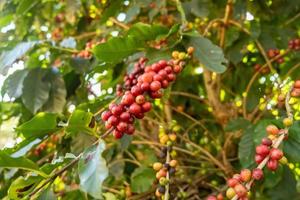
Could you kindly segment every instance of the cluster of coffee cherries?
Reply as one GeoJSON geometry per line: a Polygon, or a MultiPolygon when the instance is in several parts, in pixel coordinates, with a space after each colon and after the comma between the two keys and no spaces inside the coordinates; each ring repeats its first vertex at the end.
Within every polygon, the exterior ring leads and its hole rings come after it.
{"type": "Polygon", "coordinates": [[[300,50],[300,38],[295,38],[297,39],[293,39],[289,40],[288,45],[289,49],[296,50],[296,51],[300,50]]]}
{"type": "MultiPolygon", "coordinates": [[[[158,162],[157,162],[153,164],[153,169],[157,172],[156,174],[156,178],[158,182],[159,183],[155,193],[156,196],[159,197],[163,198],[166,188],[164,187],[169,184],[170,180],[170,176],[174,175],[176,171],[176,168],[178,164],[177,160],[173,159],[168,160],[166,159],[164,163],[158,162]]],[[[163,145],[160,156],[162,158],[166,158],[168,153],[170,158],[172,158],[176,156],[176,154],[172,147],[177,137],[175,133],[174,132],[170,132],[169,134],[162,132],[159,136],[160,143],[163,145]]]]}
{"type": "MultiPolygon", "coordinates": [[[[135,118],[140,119],[144,118],[144,114],[150,111],[152,107],[150,100],[151,99],[161,98],[163,94],[161,90],[166,88],[176,79],[176,75],[181,72],[185,64],[184,59],[179,59],[174,57],[170,61],[162,60],[159,61],[150,65],[146,65],[147,59],[141,58],[135,65],[133,71],[124,77],[124,85],[122,86],[118,85],[116,89],[117,91],[117,95],[122,98],[119,103],[111,103],[109,106],[109,110],[103,112],[101,116],[103,121],[105,121],[105,125],[106,129],[113,129],[113,136],[118,139],[122,137],[125,133],[130,135],[134,133],[135,129],[133,125],[135,118]]],[[[189,54],[185,54],[185,58],[191,57],[191,53],[189,54]]],[[[189,47],[188,52],[192,52],[193,48],[189,47]]]]}
{"type": "Polygon", "coordinates": [[[300,97],[300,80],[296,80],[293,86],[293,88],[291,92],[291,96],[294,97],[300,97]]]}
{"type": "MultiPolygon", "coordinates": [[[[227,180],[227,185],[229,186],[226,192],[226,196],[229,200],[237,196],[239,200],[249,200],[249,192],[246,186],[249,183],[251,186],[251,181],[260,180],[264,177],[262,168],[265,166],[259,166],[263,161],[266,162],[266,166],[269,170],[274,171],[278,168],[279,162],[283,164],[287,163],[286,157],[284,157],[283,152],[279,149],[274,147],[274,141],[282,134],[287,137],[287,129],[280,129],[274,125],[268,125],[266,128],[266,132],[268,133],[268,137],[266,137],[261,140],[261,144],[256,147],[255,161],[258,165],[258,167],[252,170],[248,169],[244,169],[238,174],[234,174],[233,177],[227,180]]],[[[211,194],[206,200],[223,200],[223,195],[221,193],[216,196],[211,194]]],[[[291,126],[293,122],[290,118],[284,118],[283,121],[284,126],[287,128],[291,126]]]]}
{"type": "Polygon", "coordinates": [[[258,72],[262,74],[266,74],[270,73],[270,68],[267,66],[263,67],[262,65],[257,63],[257,64],[254,65],[254,69],[257,73],[258,72]]]}
{"type": "Polygon", "coordinates": [[[104,42],[106,40],[98,42],[93,41],[87,42],[85,46],[85,49],[81,50],[79,53],[75,53],[71,56],[75,57],[78,57],[86,59],[90,59],[92,56],[91,49],[95,47],[96,45],[104,42]]]}
{"type": "Polygon", "coordinates": [[[31,153],[36,156],[40,156],[43,152],[49,152],[56,148],[56,143],[58,142],[59,138],[60,137],[56,134],[54,134],[50,136],[49,139],[46,140],[39,144],[31,153]]]}
{"type": "MultiPolygon", "coordinates": [[[[273,58],[279,55],[280,55],[280,50],[278,49],[269,49],[267,53],[268,58],[272,59],[273,58]]],[[[278,57],[280,58],[276,59],[276,61],[278,64],[282,64],[284,62],[284,58],[282,57],[278,57]]]]}

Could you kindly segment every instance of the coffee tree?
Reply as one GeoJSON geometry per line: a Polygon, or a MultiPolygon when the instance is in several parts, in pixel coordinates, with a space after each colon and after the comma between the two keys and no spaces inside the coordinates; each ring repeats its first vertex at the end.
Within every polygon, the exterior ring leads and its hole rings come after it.
{"type": "Polygon", "coordinates": [[[54,0],[50,1],[26,0],[0,1],[0,49],[0,72],[3,79],[0,108],[1,114],[1,127],[13,127],[13,143],[2,148],[0,152],[0,195],[2,199],[108,199],[164,199],[206,199],[211,200],[236,199],[299,200],[300,150],[300,64],[299,60],[300,38],[300,0],[295,1],[189,0],[124,0],[54,0]]]}

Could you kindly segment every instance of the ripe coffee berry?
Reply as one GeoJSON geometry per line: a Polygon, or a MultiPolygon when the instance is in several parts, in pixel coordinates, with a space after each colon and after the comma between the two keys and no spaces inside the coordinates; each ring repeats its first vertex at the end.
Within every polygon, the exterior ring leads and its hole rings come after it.
{"type": "Polygon", "coordinates": [[[150,85],[150,87],[151,91],[155,92],[161,89],[161,83],[158,81],[153,81],[150,85]]]}
{"type": "Polygon", "coordinates": [[[135,100],[135,101],[137,104],[141,104],[145,103],[146,100],[144,96],[142,95],[138,95],[135,100]]]}
{"type": "Polygon", "coordinates": [[[270,159],[267,163],[267,168],[272,171],[275,171],[278,167],[278,162],[279,161],[275,160],[270,159]]]}
{"type": "Polygon", "coordinates": [[[239,185],[239,180],[238,180],[234,178],[231,178],[227,180],[227,184],[229,187],[233,187],[237,185],[238,183],[239,185]]]}
{"type": "Polygon", "coordinates": [[[283,157],[283,153],[280,149],[274,148],[270,150],[270,158],[274,160],[279,160],[283,157]]]}
{"type": "Polygon", "coordinates": [[[256,147],[256,153],[259,155],[263,156],[267,156],[269,153],[269,147],[265,145],[260,145],[256,147]]]}
{"type": "Polygon", "coordinates": [[[257,168],[255,169],[253,169],[252,174],[252,178],[255,180],[261,180],[263,177],[263,171],[261,169],[257,168]]]}
{"type": "Polygon", "coordinates": [[[247,190],[244,185],[240,184],[237,184],[234,188],[234,190],[237,196],[241,198],[246,196],[247,194],[247,190]]]}
{"type": "Polygon", "coordinates": [[[279,133],[279,129],[274,125],[268,125],[266,128],[267,133],[273,135],[277,135],[279,133]]]}
{"type": "Polygon", "coordinates": [[[265,156],[264,156],[257,154],[255,156],[255,162],[258,164],[262,162],[264,160],[265,156]]]}
{"type": "Polygon", "coordinates": [[[261,143],[264,145],[269,146],[273,145],[272,144],[272,140],[268,138],[263,138],[261,143]]]}

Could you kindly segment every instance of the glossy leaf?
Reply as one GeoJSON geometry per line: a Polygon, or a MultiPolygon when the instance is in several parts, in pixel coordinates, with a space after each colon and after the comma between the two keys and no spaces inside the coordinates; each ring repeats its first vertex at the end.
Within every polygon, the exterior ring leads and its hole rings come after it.
{"type": "Polygon", "coordinates": [[[189,34],[189,38],[190,40],[188,46],[192,46],[195,47],[195,51],[194,55],[200,62],[202,64],[209,70],[219,73],[224,73],[227,67],[226,66],[227,61],[224,56],[221,48],[215,45],[208,39],[196,34],[189,34]]]}
{"type": "Polygon", "coordinates": [[[78,167],[80,183],[80,189],[95,198],[102,198],[102,184],[108,175],[108,168],[107,168],[105,159],[102,157],[102,153],[105,149],[105,145],[104,141],[100,140],[98,145],[95,145],[85,150],[79,162],[78,167]]]}
{"type": "Polygon", "coordinates": [[[82,132],[85,133],[93,135],[95,134],[95,130],[96,126],[95,124],[95,120],[92,113],[83,111],[81,110],[75,110],[72,114],[69,119],[68,125],[66,128],[66,132],[69,134],[74,134],[82,132]]]}
{"type": "Polygon", "coordinates": [[[2,52],[0,56],[0,74],[6,75],[9,68],[16,60],[22,56],[28,51],[35,45],[38,44],[38,41],[31,41],[29,42],[22,42],[17,45],[11,50],[2,52]]]}
{"type": "Polygon", "coordinates": [[[43,112],[39,113],[30,120],[22,124],[16,128],[16,130],[24,135],[24,137],[28,138],[35,137],[33,138],[41,137],[45,136],[47,134],[52,133],[58,130],[59,128],[57,124],[58,124],[58,114],[52,113],[46,113],[43,112]]]}
{"type": "Polygon", "coordinates": [[[299,155],[300,149],[300,122],[298,121],[293,124],[293,125],[289,130],[288,140],[284,141],[283,145],[283,149],[286,157],[287,157],[290,162],[300,162],[300,153],[299,155]]]}
{"type": "Polygon", "coordinates": [[[4,96],[4,94],[9,94],[7,95],[11,98],[19,98],[22,94],[23,82],[28,73],[28,71],[26,70],[18,70],[14,72],[14,73],[7,77],[5,81],[1,90],[2,96],[4,96]]]}
{"type": "Polygon", "coordinates": [[[131,187],[133,192],[140,193],[145,192],[150,189],[155,179],[155,173],[153,169],[145,167],[138,167],[140,168],[136,168],[134,172],[132,173],[131,178],[131,187]]]}
{"type": "Polygon", "coordinates": [[[24,83],[23,91],[22,100],[27,109],[28,109],[33,113],[35,113],[45,104],[49,97],[50,88],[51,86],[49,81],[45,79],[46,73],[47,71],[43,69],[39,68],[38,69],[34,69],[28,73],[28,74],[24,80],[23,85],[24,83]]]}

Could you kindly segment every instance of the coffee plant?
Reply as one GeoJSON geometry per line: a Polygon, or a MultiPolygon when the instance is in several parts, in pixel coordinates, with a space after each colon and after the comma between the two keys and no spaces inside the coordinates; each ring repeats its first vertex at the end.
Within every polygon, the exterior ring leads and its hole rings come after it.
{"type": "Polygon", "coordinates": [[[56,0],[48,1],[28,0],[0,1],[0,82],[1,90],[0,113],[0,199],[44,199],[75,200],[97,199],[114,200],[145,200],[149,199],[176,200],[246,200],[250,199],[265,200],[300,200],[300,5],[300,1],[272,0],[268,1],[214,0],[56,0]]]}

